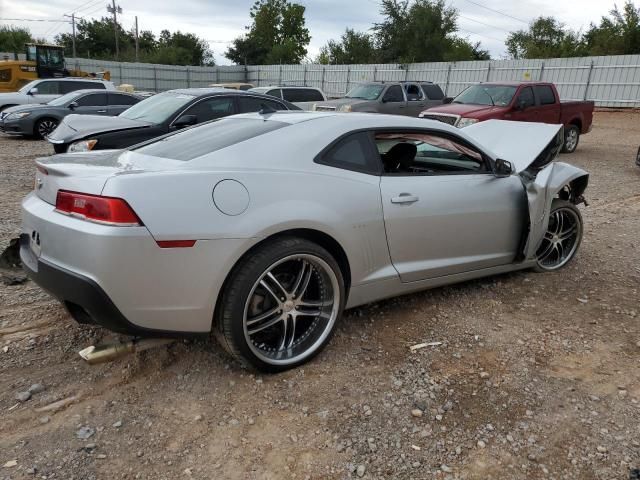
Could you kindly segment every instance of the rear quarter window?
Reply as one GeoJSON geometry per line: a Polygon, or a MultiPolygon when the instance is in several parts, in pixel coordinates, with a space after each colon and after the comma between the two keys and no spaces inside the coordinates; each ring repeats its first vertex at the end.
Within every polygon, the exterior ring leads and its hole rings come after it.
{"type": "Polygon", "coordinates": [[[439,85],[433,84],[421,84],[422,88],[425,94],[429,100],[441,100],[444,98],[444,94],[442,90],[439,85]]]}
{"type": "Polygon", "coordinates": [[[257,119],[238,119],[226,118],[209,122],[166,136],[141,146],[132,150],[142,154],[183,161],[189,161],[207,154],[273,131],[285,127],[286,123],[275,121],[265,121],[257,119]]]}
{"type": "Polygon", "coordinates": [[[535,93],[539,100],[540,105],[547,105],[556,103],[555,95],[552,88],[548,85],[540,85],[534,87],[535,93]]]}
{"type": "Polygon", "coordinates": [[[317,163],[347,170],[350,170],[375,175],[379,175],[381,170],[380,166],[379,157],[372,148],[370,133],[366,132],[358,132],[346,136],[340,139],[317,157],[315,161],[317,163]]]}

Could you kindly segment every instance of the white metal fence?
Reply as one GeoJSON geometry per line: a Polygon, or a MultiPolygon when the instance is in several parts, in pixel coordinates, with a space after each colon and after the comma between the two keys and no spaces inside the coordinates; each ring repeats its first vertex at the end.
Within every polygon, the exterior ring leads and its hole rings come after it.
{"type": "Polygon", "coordinates": [[[134,63],[123,63],[81,59],[68,59],[68,65],[91,71],[106,69],[110,70],[114,83],[131,83],[139,90],[161,91],[174,88],[201,87],[214,83],[247,81],[257,86],[278,85],[302,85],[319,87],[331,97],[342,96],[359,81],[429,80],[439,84],[449,97],[455,95],[468,86],[479,82],[494,81],[544,80],[555,83],[563,100],[594,100],[598,106],[617,107],[640,107],[640,55],[626,55],[536,60],[502,60],[406,64],[332,65],[305,64],[301,65],[187,67],[134,63]]]}

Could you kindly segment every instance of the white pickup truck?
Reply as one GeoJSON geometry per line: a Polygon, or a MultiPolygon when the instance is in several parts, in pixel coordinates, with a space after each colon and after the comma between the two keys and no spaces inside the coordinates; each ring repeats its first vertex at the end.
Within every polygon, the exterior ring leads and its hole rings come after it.
{"type": "Polygon", "coordinates": [[[95,89],[116,90],[115,86],[112,82],[103,80],[87,78],[48,78],[35,80],[25,85],[19,90],[15,92],[0,93],[0,112],[9,107],[18,105],[35,104],[44,104],[63,95],[77,90],[86,89],[95,89]]]}

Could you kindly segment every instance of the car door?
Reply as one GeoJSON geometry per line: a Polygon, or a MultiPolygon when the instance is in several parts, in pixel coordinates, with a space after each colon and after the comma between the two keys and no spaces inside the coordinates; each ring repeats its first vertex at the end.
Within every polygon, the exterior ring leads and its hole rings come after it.
{"type": "Polygon", "coordinates": [[[527,213],[527,202],[522,183],[516,175],[500,178],[493,174],[487,157],[461,139],[429,130],[395,131],[375,131],[376,148],[385,166],[380,185],[385,225],[391,259],[403,282],[411,282],[509,264],[516,258],[527,213]]]}
{"type": "Polygon", "coordinates": [[[107,92],[107,115],[112,116],[116,116],[118,115],[131,106],[138,103],[139,99],[133,96],[115,92],[107,92]]]}
{"type": "Polygon", "coordinates": [[[383,94],[378,107],[379,114],[380,113],[403,115],[407,115],[407,103],[403,89],[400,85],[389,85],[383,94]]]}
{"type": "Polygon", "coordinates": [[[538,121],[545,123],[556,124],[560,123],[560,108],[558,108],[558,102],[554,93],[553,88],[549,85],[537,85],[533,87],[538,113],[539,119],[538,121]]]}
{"type": "Polygon", "coordinates": [[[106,93],[90,93],[81,96],[75,100],[76,107],[72,110],[74,114],[107,115],[107,97],[106,93]]]}
{"type": "Polygon", "coordinates": [[[237,113],[233,96],[227,96],[217,95],[219,96],[207,97],[198,100],[177,116],[179,117],[192,115],[196,117],[196,124],[219,118],[225,117],[237,113]]]}
{"type": "Polygon", "coordinates": [[[445,96],[442,90],[439,85],[431,83],[422,83],[421,86],[426,98],[425,100],[426,108],[428,108],[442,104],[445,96]]]}
{"type": "Polygon", "coordinates": [[[37,89],[37,93],[30,94],[28,99],[28,103],[33,104],[43,104],[55,99],[61,96],[60,87],[60,81],[56,80],[43,80],[33,87],[37,89]]]}
{"type": "Polygon", "coordinates": [[[405,94],[407,99],[406,115],[411,116],[417,117],[426,107],[425,98],[424,94],[418,85],[413,83],[404,83],[405,94]]]}
{"type": "Polygon", "coordinates": [[[521,88],[514,101],[513,108],[509,120],[519,121],[538,122],[539,120],[539,114],[532,88],[528,86],[521,88]]]}

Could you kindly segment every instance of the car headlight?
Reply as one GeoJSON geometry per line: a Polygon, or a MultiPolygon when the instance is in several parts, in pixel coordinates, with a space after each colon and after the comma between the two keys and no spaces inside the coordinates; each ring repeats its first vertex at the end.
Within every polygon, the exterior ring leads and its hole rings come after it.
{"type": "Polygon", "coordinates": [[[20,119],[28,116],[32,113],[30,112],[15,112],[13,113],[9,113],[6,118],[7,120],[10,119],[20,119]]]}
{"type": "Polygon", "coordinates": [[[478,119],[472,118],[468,118],[462,117],[462,119],[461,117],[456,125],[459,128],[463,128],[474,124],[478,122],[478,119]]]}
{"type": "Polygon", "coordinates": [[[95,139],[91,139],[89,140],[83,140],[72,143],[67,149],[67,153],[84,152],[91,151],[97,143],[99,141],[95,139]]]}
{"type": "Polygon", "coordinates": [[[339,107],[339,111],[342,112],[351,112],[352,110],[352,105],[346,104],[348,105],[343,105],[339,107]]]}

